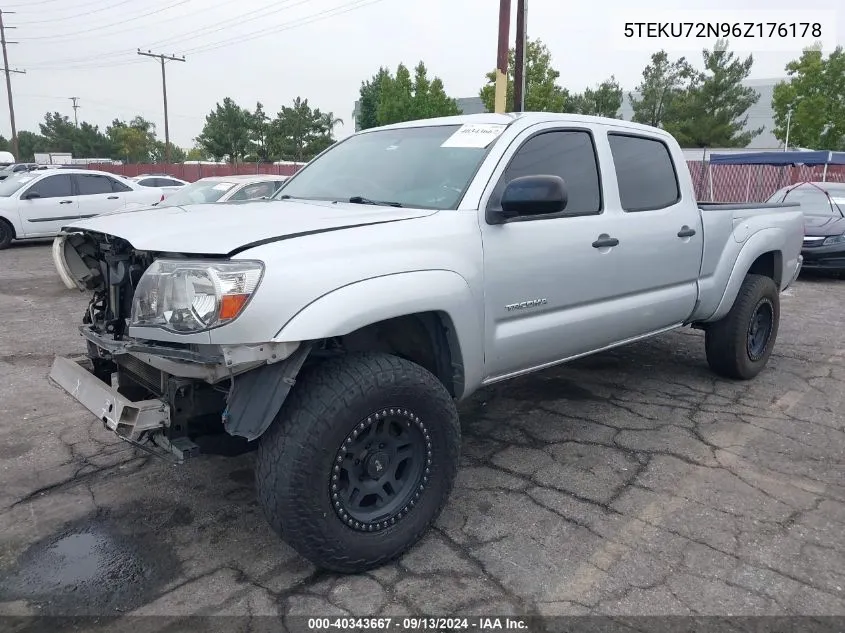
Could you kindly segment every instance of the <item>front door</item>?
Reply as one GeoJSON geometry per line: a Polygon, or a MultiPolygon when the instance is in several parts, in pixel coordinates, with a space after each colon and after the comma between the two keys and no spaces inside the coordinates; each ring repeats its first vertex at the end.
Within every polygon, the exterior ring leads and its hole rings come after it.
{"type": "Polygon", "coordinates": [[[18,203],[23,228],[27,237],[50,236],[57,234],[63,226],[79,218],[77,198],[74,194],[72,180],[70,174],[56,174],[47,176],[38,180],[21,190],[18,203]]]}
{"type": "Polygon", "coordinates": [[[485,302],[485,381],[495,379],[599,348],[616,340],[619,319],[605,304],[624,291],[617,277],[618,262],[611,247],[600,246],[599,235],[611,233],[619,211],[606,208],[594,135],[590,129],[563,129],[548,126],[534,126],[515,142],[518,148],[494,176],[496,182],[485,208],[501,208],[500,201],[505,185],[516,177],[531,175],[559,175],[567,184],[568,202],[564,212],[551,216],[531,216],[501,224],[487,224],[483,211],[480,217],[484,254],[485,302]]]}

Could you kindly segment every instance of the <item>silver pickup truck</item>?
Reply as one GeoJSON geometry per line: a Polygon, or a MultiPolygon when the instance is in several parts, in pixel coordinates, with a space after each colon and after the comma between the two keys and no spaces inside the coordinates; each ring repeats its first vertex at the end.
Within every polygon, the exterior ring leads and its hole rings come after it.
{"type": "Polygon", "coordinates": [[[93,296],[79,328],[88,345],[85,359],[56,358],[50,377],[122,439],[180,461],[228,440],[256,453],[257,495],[271,525],[286,542],[319,567],[357,573],[395,558],[418,541],[445,505],[458,469],[461,433],[456,405],[481,387],[685,326],[705,330],[705,358],[716,373],[729,379],[751,379],[765,367],[778,333],[780,293],[795,279],[801,266],[802,214],[795,205],[697,204],[681,148],[662,130],[617,120],[549,113],[472,115],[410,122],[360,132],[336,143],[287,181],[272,200],[144,210],[86,220],[68,227],[63,258],[79,288],[93,296]]]}

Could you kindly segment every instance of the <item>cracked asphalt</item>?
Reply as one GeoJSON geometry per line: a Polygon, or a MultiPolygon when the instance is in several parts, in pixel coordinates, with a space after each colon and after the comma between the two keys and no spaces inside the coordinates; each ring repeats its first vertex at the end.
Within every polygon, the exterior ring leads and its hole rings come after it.
{"type": "Polygon", "coordinates": [[[845,615],[845,280],[804,277],[783,297],[780,335],[767,370],[751,382],[730,382],[712,376],[705,363],[702,332],[684,330],[484,390],[461,408],[464,437],[462,463],[455,491],[435,528],[399,562],[365,575],[339,576],[317,571],[272,534],[255,501],[251,454],[236,457],[206,456],[175,467],[118,441],[82,408],[46,380],[53,356],[82,353],[85,346],[76,332],[87,296],[63,288],[51,265],[49,244],[19,244],[0,256],[0,614],[317,615],[588,615],[845,615]]]}

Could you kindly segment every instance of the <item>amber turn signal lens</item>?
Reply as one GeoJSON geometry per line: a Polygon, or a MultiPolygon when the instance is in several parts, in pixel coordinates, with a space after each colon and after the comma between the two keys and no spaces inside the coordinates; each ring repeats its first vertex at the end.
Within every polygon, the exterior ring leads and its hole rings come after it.
{"type": "Polygon", "coordinates": [[[219,319],[222,320],[227,320],[235,318],[243,308],[247,301],[250,295],[246,294],[231,294],[222,296],[219,319]]]}

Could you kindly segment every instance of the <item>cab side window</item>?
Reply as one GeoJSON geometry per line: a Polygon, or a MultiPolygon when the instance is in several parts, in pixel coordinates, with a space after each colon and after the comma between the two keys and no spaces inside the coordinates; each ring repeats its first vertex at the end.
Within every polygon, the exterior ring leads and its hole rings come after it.
{"type": "Polygon", "coordinates": [[[664,209],[680,201],[680,189],[674,164],[668,148],[665,143],[657,139],[618,133],[610,133],[608,137],[618,182],[621,205],[626,212],[635,212],[664,209]]]}
{"type": "Polygon", "coordinates": [[[569,200],[563,215],[590,215],[602,213],[602,197],[598,162],[592,136],[588,131],[574,130],[556,130],[540,133],[527,139],[513,156],[491,196],[488,209],[501,209],[501,196],[507,184],[515,178],[530,175],[553,175],[560,176],[566,185],[569,200]]]}

